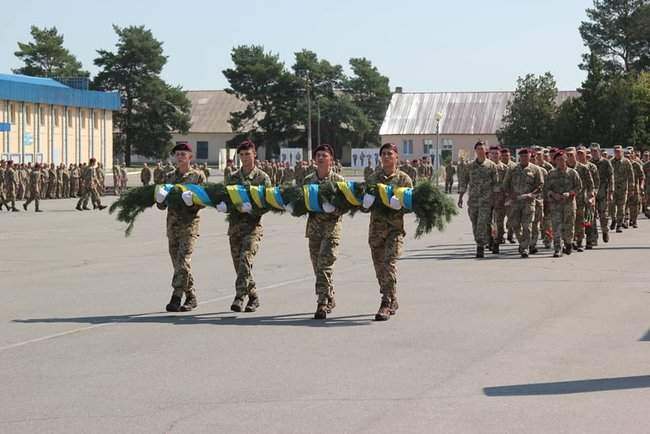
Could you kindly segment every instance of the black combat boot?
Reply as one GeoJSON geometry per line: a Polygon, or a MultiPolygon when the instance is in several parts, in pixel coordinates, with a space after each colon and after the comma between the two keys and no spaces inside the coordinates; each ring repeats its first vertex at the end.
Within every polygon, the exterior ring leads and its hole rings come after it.
{"type": "Polygon", "coordinates": [[[25,201],[22,206],[25,211],[27,211],[27,205],[25,201]]]}
{"type": "Polygon", "coordinates": [[[259,296],[256,294],[251,294],[253,295],[249,295],[247,303],[245,307],[245,312],[254,312],[258,309],[260,305],[259,296]]]}
{"type": "Polygon", "coordinates": [[[232,312],[241,312],[242,310],[243,304],[244,302],[243,297],[236,296],[233,301],[230,308],[232,312]]]}
{"type": "Polygon", "coordinates": [[[617,225],[616,228],[616,233],[622,233],[623,231],[621,227],[622,226],[617,225]]]}
{"type": "Polygon", "coordinates": [[[80,204],[77,204],[76,209],[76,210],[80,211],[84,211],[83,210],[80,204]]]}
{"type": "Polygon", "coordinates": [[[537,254],[538,252],[538,248],[536,246],[532,246],[531,248],[530,246],[530,251],[528,252],[532,255],[537,254]]]}
{"type": "Polygon", "coordinates": [[[476,251],[476,258],[484,258],[484,248],[481,244],[481,246],[477,246],[476,251]]]}
{"type": "Polygon", "coordinates": [[[172,295],[170,301],[166,306],[166,311],[169,312],[179,312],[181,307],[181,298],[180,296],[172,295]]]}
{"type": "Polygon", "coordinates": [[[609,241],[609,233],[605,231],[602,234],[603,242],[608,243],[609,241]]]}
{"type": "Polygon", "coordinates": [[[196,296],[194,292],[187,292],[186,294],[186,298],[184,304],[180,307],[180,311],[185,312],[191,311],[197,308],[198,304],[196,296]]]}
{"type": "Polygon", "coordinates": [[[612,230],[616,229],[616,223],[617,222],[613,221],[612,222],[610,225],[610,230],[612,230]]]}
{"type": "Polygon", "coordinates": [[[375,316],[375,320],[378,321],[385,321],[389,319],[390,319],[390,314],[391,302],[392,301],[387,298],[382,298],[382,299],[379,310],[375,316]]]}
{"type": "Polygon", "coordinates": [[[97,207],[97,209],[101,211],[102,210],[106,208],[107,208],[107,206],[99,204],[97,207]]]}
{"type": "Polygon", "coordinates": [[[491,250],[493,254],[499,254],[500,252],[500,247],[498,242],[494,242],[492,245],[492,250],[491,250]]]}
{"type": "Polygon", "coordinates": [[[323,303],[319,303],[318,302],[316,311],[314,315],[314,319],[321,320],[323,320],[327,318],[327,304],[323,303]]]}

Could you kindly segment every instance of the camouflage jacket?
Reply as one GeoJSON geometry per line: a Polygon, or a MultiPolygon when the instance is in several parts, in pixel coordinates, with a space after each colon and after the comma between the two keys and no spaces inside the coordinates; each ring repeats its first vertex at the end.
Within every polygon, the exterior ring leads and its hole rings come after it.
{"type": "Polygon", "coordinates": [[[645,179],[645,175],[643,169],[642,163],[638,160],[632,160],[633,168],[634,169],[635,183],[637,188],[644,186],[645,179]]]}
{"type": "Polygon", "coordinates": [[[489,206],[492,200],[492,196],[498,183],[498,173],[496,164],[489,159],[485,159],[481,164],[477,159],[465,166],[460,176],[459,174],[459,193],[469,192],[468,206],[477,206],[482,205],[489,206]]]}
{"type": "Polygon", "coordinates": [[[579,174],[573,169],[567,167],[566,170],[561,170],[557,168],[553,169],[549,172],[544,184],[544,194],[547,201],[552,205],[558,205],[562,203],[574,202],[576,194],[582,190],[582,183],[579,174]],[[568,192],[572,196],[568,199],[561,199],[555,196],[557,194],[563,194],[568,192]]]}
{"type": "Polygon", "coordinates": [[[7,168],[6,170],[5,168],[4,181],[5,187],[7,191],[14,191],[17,187],[17,176],[16,171],[12,168],[7,168]]]}
{"type": "MultiPolygon", "coordinates": [[[[198,235],[199,220],[198,207],[194,205],[190,207],[184,206],[167,209],[167,236],[170,238],[189,235],[196,236],[198,235]]],[[[168,173],[164,183],[173,184],[201,184],[206,182],[204,174],[198,170],[191,169],[183,175],[178,169],[168,173]]],[[[159,208],[164,209],[165,205],[158,205],[159,208]]]]}
{"type": "MultiPolygon", "coordinates": [[[[380,206],[375,206],[371,208],[369,232],[369,237],[380,236],[388,232],[397,231],[403,236],[405,235],[404,226],[403,210],[390,210],[380,206]]],[[[387,175],[382,169],[378,169],[368,178],[367,185],[370,186],[380,184],[391,185],[395,187],[413,187],[413,181],[406,173],[400,170],[396,170],[393,174],[387,175]]],[[[374,201],[380,201],[379,196],[374,201]]]]}
{"type": "Polygon", "coordinates": [[[580,177],[581,183],[581,187],[576,193],[576,198],[577,202],[581,204],[593,193],[594,189],[594,184],[593,179],[589,170],[587,166],[581,163],[577,162],[574,167],[567,166],[576,171],[580,177]]]}
{"type": "MultiPolygon", "coordinates": [[[[505,193],[513,199],[517,200],[519,195],[530,193],[536,194],[543,190],[544,178],[541,168],[531,163],[524,167],[520,164],[507,171],[503,186],[505,193]]],[[[533,198],[532,198],[527,201],[532,202],[533,198]]]]}
{"type": "MultiPolygon", "coordinates": [[[[242,232],[249,233],[257,229],[261,229],[261,216],[238,212],[237,210],[232,210],[229,219],[229,225],[228,234],[230,235],[236,232],[242,232]]],[[[229,177],[227,185],[241,185],[245,186],[258,185],[263,185],[268,187],[272,185],[269,176],[263,171],[257,167],[254,167],[249,174],[245,175],[242,169],[234,171],[229,177]]]]}
{"type": "MultiPolygon", "coordinates": [[[[328,237],[335,238],[339,238],[341,233],[341,225],[342,217],[340,213],[336,211],[332,213],[320,213],[310,212],[307,222],[305,236],[308,238],[316,237],[317,238],[324,238],[328,237]]],[[[332,181],[344,181],[343,177],[332,171],[324,178],[319,178],[316,171],[306,176],[302,185],[315,184],[321,184],[332,181]]]]}
{"type": "Polygon", "coordinates": [[[600,187],[600,179],[598,167],[593,163],[589,161],[586,163],[586,167],[588,168],[593,180],[593,187],[594,195],[597,195],[600,187]]]}
{"type": "Polygon", "coordinates": [[[31,192],[38,193],[40,192],[40,187],[42,174],[41,174],[40,170],[32,170],[29,177],[30,179],[30,188],[31,192]]]}
{"type": "Polygon", "coordinates": [[[634,170],[632,164],[629,159],[623,158],[619,159],[613,158],[611,162],[614,178],[614,191],[624,191],[626,190],[631,191],[634,187],[635,182],[634,179],[634,170]]]}
{"type": "Polygon", "coordinates": [[[599,184],[597,190],[599,196],[604,196],[608,195],[613,192],[614,188],[614,174],[613,167],[610,161],[604,158],[600,158],[598,159],[593,159],[591,163],[595,165],[598,170],[598,174],[599,184]]]}
{"type": "Polygon", "coordinates": [[[643,164],[643,170],[645,177],[645,184],[646,186],[650,185],[650,161],[647,162],[643,164]]]}

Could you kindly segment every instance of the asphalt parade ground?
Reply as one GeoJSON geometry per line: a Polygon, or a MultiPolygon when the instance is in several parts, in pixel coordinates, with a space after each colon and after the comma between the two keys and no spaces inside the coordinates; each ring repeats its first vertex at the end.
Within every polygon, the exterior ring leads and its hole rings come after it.
{"type": "Polygon", "coordinates": [[[263,306],[255,313],[230,313],[235,275],[230,257],[224,216],[213,210],[201,210],[201,231],[192,263],[200,304],[195,312],[171,314],[162,311],[170,296],[171,264],[168,254],[163,212],[153,209],[141,215],[130,238],[124,238],[124,227],[105,211],[77,212],[73,200],[42,201],[43,213],[0,213],[0,285],[4,299],[0,306],[0,433],[99,432],[314,433],[647,433],[650,428],[650,221],[640,217],[638,229],[629,229],[593,250],[553,259],[550,249],[522,260],[515,245],[505,245],[500,255],[477,260],[465,209],[444,232],[413,239],[414,221],[408,216],[404,256],[399,262],[399,313],[388,322],[373,322],[380,298],[367,244],[368,215],[344,218],[342,242],[334,273],[337,308],[324,322],[312,319],[316,305],[313,276],[304,235],[305,219],[274,215],[264,216],[264,239],[253,270],[263,306]]]}

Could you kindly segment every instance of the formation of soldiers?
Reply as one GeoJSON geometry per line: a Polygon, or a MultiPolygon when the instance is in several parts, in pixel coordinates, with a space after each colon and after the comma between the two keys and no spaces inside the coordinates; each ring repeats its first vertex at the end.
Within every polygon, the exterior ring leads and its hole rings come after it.
{"type": "Polygon", "coordinates": [[[595,142],[588,147],[581,146],[562,149],[537,147],[519,150],[519,163],[512,160],[510,150],[487,146],[479,141],[475,146],[476,160],[458,165],[459,193],[458,207],[462,207],[464,194],[469,192],[468,211],[476,244],[476,258],[483,258],[486,247],[497,255],[506,235],[510,243],[519,243],[519,253],[525,258],[539,251],[537,246],[540,239],[545,248],[553,248],[553,257],[589,250],[598,245],[600,234],[604,243],[610,242],[609,232],[614,229],[618,234],[625,229],[638,227],[637,219],[641,211],[650,219],[650,152],[640,153],[630,147],[615,146],[614,155],[610,156],[595,142]]]}
{"type": "Polygon", "coordinates": [[[41,212],[40,201],[47,199],[62,199],[82,197],[88,186],[85,175],[89,170],[93,170],[94,186],[99,196],[105,193],[105,180],[104,171],[100,162],[92,166],[86,163],[78,165],[73,163],[68,165],[63,164],[33,163],[17,164],[10,160],[6,161],[2,160],[0,164],[0,211],[5,207],[7,211],[19,212],[16,206],[16,201],[24,201],[22,209],[27,210],[27,206],[34,202],[36,212],[41,212]]]}

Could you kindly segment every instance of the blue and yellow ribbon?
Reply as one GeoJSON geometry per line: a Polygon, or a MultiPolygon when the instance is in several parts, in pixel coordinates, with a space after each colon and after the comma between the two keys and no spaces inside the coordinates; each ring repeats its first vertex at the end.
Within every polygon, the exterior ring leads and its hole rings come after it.
{"type": "Polygon", "coordinates": [[[385,206],[390,207],[390,200],[393,195],[393,186],[391,185],[381,184],[377,184],[377,188],[380,198],[382,202],[385,206]]]}
{"type": "Polygon", "coordinates": [[[240,209],[242,205],[246,203],[250,204],[251,200],[247,190],[245,186],[241,185],[229,185],[225,187],[232,203],[236,208],[240,209]]]}
{"type": "Polygon", "coordinates": [[[404,187],[399,187],[394,190],[395,197],[397,197],[404,208],[411,210],[412,208],[412,188],[404,187]]]}
{"type": "Polygon", "coordinates": [[[339,189],[343,194],[346,199],[351,205],[356,206],[361,206],[361,202],[354,194],[355,181],[337,181],[337,185],[339,189]]]}
{"type": "Polygon", "coordinates": [[[319,199],[319,184],[309,184],[303,186],[304,199],[307,210],[311,212],[323,212],[319,199]]]}
{"type": "Polygon", "coordinates": [[[250,185],[250,195],[253,201],[258,208],[262,209],[267,207],[265,196],[265,185],[260,185],[256,186],[250,185]]]}
{"type": "Polygon", "coordinates": [[[265,194],[266,202],[276,209],[283,210],[285,205],[281,195],[279,187],[267,187],[265,190],[265,194]]]}

